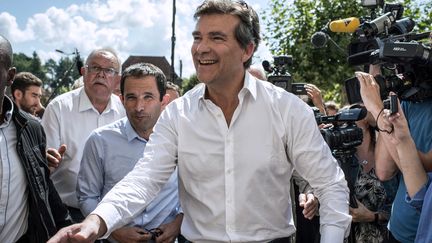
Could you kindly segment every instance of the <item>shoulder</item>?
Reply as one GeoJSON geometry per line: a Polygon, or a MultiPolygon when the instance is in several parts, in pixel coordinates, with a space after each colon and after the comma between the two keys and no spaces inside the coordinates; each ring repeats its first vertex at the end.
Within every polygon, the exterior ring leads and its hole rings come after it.
{"type": "Polygon", "coordinates": [[[56,107],[72,107],[75,100],[78,100],[80,96],[80,90],[83,88],[79,88],[62,94],[54,98],[54,99],[50,101],[46,108],[46,112],[47,110],[48,112],[56,107]]]}
{"type": "Polygon", "coordinates": [[[122,135],[124,132],[127,121],[127,117],[125,117],[111,123],[95,129],[91,134],[90,137],[103,137],[111,135],[116,135],[114,134],[122,135]]]}
{"type": "Polygon", "coordinates": [[[178,98],[174,100],[165,108],[163,112],[171,114],[174,113],[181,113],[186,111],[190,111],[198,106],[199,102],[200,99],[204,97],[205,89],[205,85],[201,83],[199,84],[198,84],[192,89],[186,92],[185,94],[178,98]]]}
{"type": "Polygon", "coordinates": [[[290,113],[301,112],[305,110],[310,110],[311,108],[303,101],[297,96],[289,92],[284,89],[273,84],[267,81],[256,80],[257,94],[257,99],[261,99],[271,103],[277,107],[281,110],[286,111],[290,111],[290,113]]]}

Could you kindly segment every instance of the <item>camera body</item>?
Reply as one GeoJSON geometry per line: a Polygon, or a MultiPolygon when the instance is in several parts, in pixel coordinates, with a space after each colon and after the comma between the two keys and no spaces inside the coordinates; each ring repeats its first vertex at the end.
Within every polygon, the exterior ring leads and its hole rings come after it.
{"type": "Polygon", "coordinates": [[[269,73],[267,80],[277,86],[282,88],[291,93],[298,95],[307,94],[304,83],[294,83],[291,75],[288,70],[293,63],[293,59],[291,55],[285,56],[277,56],[273,57],[274,59],[272,66],[268,61],[263,61],[263,67],[266,72],[269,73]]]}
{"type": "Polygon", "coordinates": [[[336,157],[335,151],[348,151],[354,153],[354,148],[361,144],[363,140],[363,133],[361,128],[357,127],[355,121],[361,120],[366,117],[367,111],[363,108],[354,108],[352,109],[342,110],[342,111],[333,116],[323,116],[318,113],[315,114],[315,118],[318,124],[326,123],[330,123],[334,126],[327,128],[320,129],[322,135],[324,139],[336,157]]]}

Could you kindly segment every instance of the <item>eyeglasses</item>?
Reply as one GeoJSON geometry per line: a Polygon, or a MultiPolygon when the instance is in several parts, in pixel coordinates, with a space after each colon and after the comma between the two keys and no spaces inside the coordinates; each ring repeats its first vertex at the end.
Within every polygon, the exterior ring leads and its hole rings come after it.
{"type": "Polygon", "coordinates": [[[113,68],[104,68],[96,66],[90,66],[86,65],[87,70],[92,73],[97,74],[101,72],[103,72],[106,76],[111,77],[112,77],[120,72],[117,71],[113,68]]]}

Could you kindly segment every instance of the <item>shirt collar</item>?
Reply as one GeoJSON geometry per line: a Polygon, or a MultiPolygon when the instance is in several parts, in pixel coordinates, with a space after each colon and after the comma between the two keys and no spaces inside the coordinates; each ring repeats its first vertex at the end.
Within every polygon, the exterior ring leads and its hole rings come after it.
{"type": "MultiPolygon", "coordinates": [[[[79,112],[80,112],[92,109],[96,111],[97,111],[94,107],[85,91],[84,87],[81,87],[79,93],[79,112]]],[[[114,108],[112,100],[114,95],[112,93],[109,101],[108,104],[103,113],[107,112],[114,108]]]]}
{"type": "Polygon", "coordinates": [[[144,142],[147,142],[147,140],[139,136],[134,129],[131,124],[129,120],[128,121],[127,117],[126,117],[122,119],[126,119],[125,128],[125,133],[127,137],[128,142],[130,142],[135,139],[137,139],[144,142]]]}
{"type": "Polygon", "coordinates": [[[247,91],[251,94],[254,99],[256,99],[257,93],[257,82],[259,82],[259,80],[258,80],[248,72],[246,70],[245,75],[244,85],[243,87],[240,91],[239,95],[245,95],[245,91],[246,93],[247,91]]]}
{"type": "Polygon", "coordinates": [[[11,120],[13,112],[14,107],[12,101],[8,96],[4,96],[3,105],[3,111],[5,111],[4,114],[5,114],[3,123],[0,125],[1,127],[5,127],[8,126],[11,120]]]}
{"type": "MultiPolygon", "coordinates": [[[[247,93],[246,92],[252,93],[251,94],[254,99],[256,99],[257,91],[256,85],[257,85],[258,80],[248,72],[246,71],[245,73],[244,84],[242,89],[240,90],[239,95],[239,96],[243,96],[247,93]]],[[[199,86],[199,97],[198,95],[199,100],[200,100],[204,101],[205,95],[206,86],[203,84],[202,83],[200,88],[199,86]]]]}

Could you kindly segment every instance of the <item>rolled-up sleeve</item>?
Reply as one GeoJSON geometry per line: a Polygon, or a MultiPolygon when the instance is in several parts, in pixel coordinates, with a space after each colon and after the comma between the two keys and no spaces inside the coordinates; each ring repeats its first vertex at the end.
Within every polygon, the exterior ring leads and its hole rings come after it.
{"type": "Polygon", "coordinates": [[[298,173],[309,182],[313,189],[314,193],[320,201],[320,222],[321,242],[343,242],[343,239],[349,235],[349,231],[352,218],[349,214],[349,191],[344,173],[325,142],[319,130],[312,112],[309,107],[303,104],[299,104],[296,106],[291,106],[291,112],[296,116],[290,116],[287,120],[287,124],[286,128],[291,135],[287,140],[287,152],[298,173]]]}

